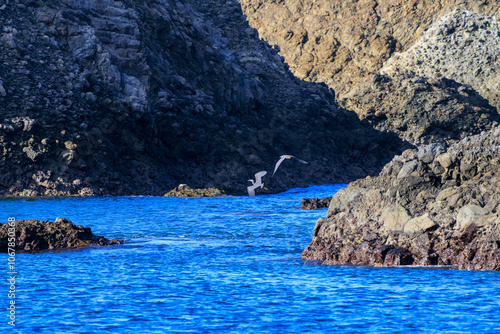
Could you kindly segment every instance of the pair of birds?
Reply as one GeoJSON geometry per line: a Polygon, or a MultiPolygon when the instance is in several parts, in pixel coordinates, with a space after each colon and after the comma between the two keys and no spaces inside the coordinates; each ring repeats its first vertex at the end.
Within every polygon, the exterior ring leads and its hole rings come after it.
{"type": "MultiPolygon", "coordinates": [[[[264,186],[262,179],[267,173],[267,171],[260,171],[255,174],[255,182],[253,179],[247,180],[252,183],[252,185],[247,187],[247,190],[250,197],[254,197],[255,195],[255,189],[259,187],[262,189],[263,188],[267,190],[264,186]]],[[[289,159],[294,158],[298,160],[300,162],[304,164],[305,164],[309,163],[305,161],[297,158],[291,155],[281,155],[279,160],[278,161],[275,165],[274,171],[272,177],[275,174],[280,165],[285,159],[289,159]]]]}

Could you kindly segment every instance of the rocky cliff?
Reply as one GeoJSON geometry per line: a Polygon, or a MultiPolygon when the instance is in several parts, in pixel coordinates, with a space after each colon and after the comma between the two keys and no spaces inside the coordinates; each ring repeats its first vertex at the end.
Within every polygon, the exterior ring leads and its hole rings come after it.
{"type": "Polygon", "coordinates": [[[312,81],[324,82],[334,89],[341,98],[363,86],[383,65],[395,52],[406,51],[421,38],[424,32],[444,15],[458,8],[482,14],[499,16],[500,12],[500,4],[495,1],[445,0],[380,1],[376,0],[307,1],[296,0],[288,1],[241,0],[243,10],[248,16],[251,25],[258,29],[260,35],[272,44],[277,44],[282,49],[280,53],[290,65],[291,70],[300,78],[312,81]]]}
{"type": "Polygon", "coordinates": [[[438,144],[431,144],[418,150],[408,150],[385,166],[379,176],[357,180],[333,196],[326,218],[318,220],[314,229],[312,242],[303,252],[302,259],[320,261],[326,264],[356,264],[380,266],[407,265],[455,265],[462,269],[500,270],[500,127],[475,136],[467,137],[447,148],[438,144]]]}
{"type": "Polygon", "coordinates": [[[0,120],[0,196],[127,194],[163,194],[181,182],[195,187],[214,187],[231,192],[244,192],[247,180],[257,171],[271,168],[280,154],[293,154],[311,162],[308,166],[284,166],[274,182],[274,191],[312,183],[345,182],[378,171],[401,147],[401,141],[393,136],[381,133],[360,122],[354,113],[335,107],[333,91],[323,84],[303,82],[292,75],[275,48],[270,47],[249,25],[237,1],[171,1],[161,0],[131,1],[7,0],[0,8],[0,120]]]}

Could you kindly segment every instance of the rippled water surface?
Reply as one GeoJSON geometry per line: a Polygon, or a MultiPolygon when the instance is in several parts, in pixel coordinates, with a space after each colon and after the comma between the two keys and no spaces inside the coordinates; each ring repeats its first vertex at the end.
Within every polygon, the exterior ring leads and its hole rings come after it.
{"type": "MultiPolygon", "coordinates": [[[[487,333],[500,332],[500,272],[471,272],[440,268],[375,268],[340,266],[305,265],[300,259],[301,252],[310,242],[315,221],[326,214],[326,209],[310,211],[299,209],[302,197],[322,197],[331,195],[343,186],[316,186],[305,189],[294,189],[283,194],[246,197],[199,198],[126,197],[0,200],[1,221],[6,222],[7,218],[53,220],[59,216],[90,227],[95,234],[113,238],[128,238],[128,242],[123,245],[16,255],[18,274],[16,331],[22,333],[164,333],[171,332],[204,333],[213,331],[262,333],[309,332],[384,333],[408,333],[412,332],[487,333]]],[[[1,309],[7,310],[7,284],[0,293],[1,309]]],[[[0,330],[9,329],[7,311],[2,311],[0,330]]],[[[6,280],[7,255],[1,255],[6,280]]]]}

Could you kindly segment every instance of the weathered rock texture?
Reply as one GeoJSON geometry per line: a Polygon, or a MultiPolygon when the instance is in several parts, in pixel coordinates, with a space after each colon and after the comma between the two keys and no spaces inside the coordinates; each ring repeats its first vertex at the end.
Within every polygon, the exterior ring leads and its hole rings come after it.
{"type": "Polygon", "coordinates": [[[468,85],[500,111],[500,22],[497,17],[487,16],[460,10],[456,10],[444,16],[427,30],[419,41],[405,52],[396,54],[386,62],[380,72],[392,76],[409,73],[414,75],[432,78],[446,77],[464,85],[468,85]]]}
{"type": "Polygon", "coordinates": [[[312,162],[306,166],[284,166],[274,183],[274,191],[316,183],[343,182],[377,172],[401,148],[399,139],[378,132],[360,122],[354,113],[339,109],[335,105],[333,91],[322,84],[302,82],[292,75],[276,51],[259,38],[255,29],[250,28],[237,1],[130,1],[9,0],[0,9],[0,196],[164,194],[180,183],[187,183],[196,188],[214,187],[231,192],[245,192],[247,180],[260,170],[269,170],[281,154],[294,154],[312,162]]]}
{"type": "MultiPolygon", "coordinates": [[[[375,74],[393,53],[407,50],[418,40],[431,24],[437,21],[444,15],[458,8],[488,15],[500,15],[500,4],[496,1],[451,0],[390,1],[368,0],[313,1],[241,0],[243,10],[248,16],[251,25],[258,29],[260,35],[272,44],[277,44],[282,49],[280,53],[290,65],[291,69],[299,78],[326,83],[335,90],[340,99],[350,92],[354,92],[375,74]]],[[[456,59],[457,64],[463,61],[456,59]]]]}
{"type": "Polygon", "coordinates": [[[456,265],[461,269],[471,269],[500,270],[500,127],[491,131],[463,139],[447,149],[435,143],[417,150],[408,150],[386,165],[378,177],[369,177],[353,182],[333,196],[326,219],[319,219],[314,229],[312,243],[302,252],[303,259],[321,261],[326,264],[357,264],[379,266],[408,265],[456,265]]]}
{"type": "Polygon", "coordinates": [[[301,208],[304,209],[311,210],[315,209],[328,208],[331,200],[331,197],[325,197],[320,199],[316,198],[306,199],[305,198],[301,200],[301,208]]]}
{"type": "MultiPolygon", "coordinates": [[[[66,248],[77,248],[92,245],[102,245],[121,244],[123,241],[115,239],[109,240],[101,236],[97,236],[92,233],[90,228],[79,225],[77,226],[66,218],[57,218],[55,222],[41,221],[33,219],[31,220],[20,220],[14,222],[15,238],[15,250],[35,251],[40,250],[66,248]]],[[[7,223],[0,223],[0,252],[8,252],[9,242],[9,228],[13,228],[7,223]]]]}

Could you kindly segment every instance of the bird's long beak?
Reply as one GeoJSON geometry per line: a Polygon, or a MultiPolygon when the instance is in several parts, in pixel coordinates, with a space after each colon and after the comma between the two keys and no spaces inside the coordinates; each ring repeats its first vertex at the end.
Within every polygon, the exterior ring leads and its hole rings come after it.
{"type": "Polygon", "coordinates": [[[265,190],[270,190],[268,188],[264,187],[265,190]]]}

